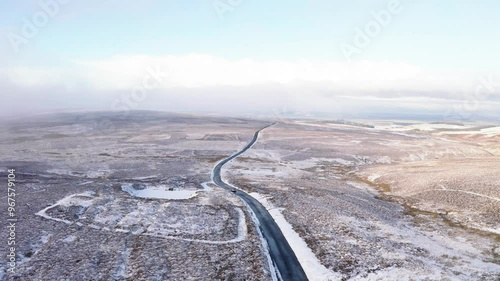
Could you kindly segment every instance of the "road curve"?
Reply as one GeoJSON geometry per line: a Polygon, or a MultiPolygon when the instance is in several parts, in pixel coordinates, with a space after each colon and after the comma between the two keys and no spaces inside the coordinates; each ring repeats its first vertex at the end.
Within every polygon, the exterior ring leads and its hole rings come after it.
{"type": "MultiPolygon", "coordinates": [[[[255,214],[260,224],[259,228],[269,247],[270,256],[282,279],[286,281],[301,281],[308,280],[306,275],[294,252],[281,231],[281,230],[267,210],[262,204],[242,190],[237,189],[234,194],[238,196],[249,205],[255,214]]],[[[221,177],[221,170],[223,166],[249,149],[256,142],[261,131],[275,124],[274,123],[262,128],[255,133],[251,141],[242,149],[236,153],[218,163],[213,169],[212,180],[221,188],[231,191],[233,187],[223,181],[221,177]]]]}

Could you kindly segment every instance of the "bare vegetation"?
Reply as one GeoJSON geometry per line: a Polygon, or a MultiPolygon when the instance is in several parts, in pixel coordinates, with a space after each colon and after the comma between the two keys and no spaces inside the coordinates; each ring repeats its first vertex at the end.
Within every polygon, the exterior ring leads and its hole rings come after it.
{"type": "MultiPolygon", "coordinates": [[[[499,278],[500,262],[497,251],[498,238],[492,231],[477,231],[466,226],[481,225],[488,230],[494,230],[499,224],[499,202],[482,196],[498,198],[500,185],[494,171],[498,169],[498,159],[480,143],[442,135],[442,132],[412,131],[400,131],[325,123],[290,122],[279,124],[265,131],[258,143],[245,156],[253,161],[237,159],[225,175],[238,187],[270,197],[274,206],[278,207],[324,265],[333,271],[340,272],[345,280],[490,280],[499,278]],[[467,192],[432,191],[445,182],[449,189],[460,189],[467,192]],[[477,196],[466,192],[482,194],[477,196]]],[[[491,151],[492,144],[487,142],[491,151]]]]}
{"type": "MultiPolygon", "coordinates": [[[[4,274],[4,280],[191,280],[270,280],[269,270],[256,229],[242,204],[231,194],[202,183],[210,181],[210,174],[215,162],[226,157],[246,143],[256,129],[265,123],[255,121],[169,114],[150,112],[131,112],[125,116],[113,113],[89,113],[40,116],[37,120],[22,120],[4,126],[0,138],[1,167],[4,172],[6,168],[15,168],[18,180],[18,211],[21,216],[17,228],[18,262],[16,275],[4,274]],[[151,186],[164,186],[174,191],[193,190],[197,196],[186,200],[165,200],[134,198],[122,190],[123,184],[132,184],[139,189],[151,186]]],[[[6,232],[1,232],[0,239],[7,242],[6,232]]],[[[2,200],[0,207],[6,210],[6,201],[2,200]]],[[[5,253],[7,244],[3,242],[1,249],[5,253]]]]}

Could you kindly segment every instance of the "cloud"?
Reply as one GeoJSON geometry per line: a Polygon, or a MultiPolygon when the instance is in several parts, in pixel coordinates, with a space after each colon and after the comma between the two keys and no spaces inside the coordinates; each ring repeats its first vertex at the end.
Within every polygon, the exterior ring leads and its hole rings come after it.
{"type": "MultiPolygon", "coordinates": [[[[430,70],[400,62],[350,62],[299,60],[289,61],[281,60],[227,59],[204,54],[155,56],[147,55],[119,55],[100,60],[74,60],[66,67],[37,67],[17,66],[0,70],[0,83],[8,85],[11,92],[22,91],[24,96],[34,95],[38,98],[43,95],[52,100],[57,99],[63,107],[65,99],[90,106],[93,100],[96,107],[107,109],[116,96],[128,95],[140,86],[149,85],[148,98],[141,102],[141,108],[150,108],[172,110],[181,109],[199,111],[209,104],[213,109],[230,111],[269,110],[283,107],[307,110],[342,111],[357,111],[391,107],[404,111],[409,109],[424,111],[445,111],[450,105],[472,97],[482,78],[477,73],[451,70],[430,70]]],[[[481,95],[479,102],[483,108],[492,108],[493,101],[499,101],[500,85],[488,88],[488,95],[481,95]]]]}
{"type": "Polygon", "coordinates": [[[74,60],[69,68],[39,68],[17,67],[8,70],[13,81],[23,84],[40,84],[57,83],[64,84],[78,80],[83,81],[97,88],[108,89],[126,89],[141,81],[148,68],[159,67],[162,72],[169,73],[161,87],[185,87],[190,88],[220,86],[245,86],[274,83],[284,85],[316,85],[328,90],[337,91],[363,91],[368,92],[389,91],[422,92],[427,91],[450,92],[472,86],[478,79],[472,74],[455,71],[441,72],[425,70],[416,66],[398,62],[351,62],[297,60],[293,61],[273,60],[257,60],[249,59],[231,60],[204,54],[191,54],[178,56],[120,55],[101,60],[74,60]]]}

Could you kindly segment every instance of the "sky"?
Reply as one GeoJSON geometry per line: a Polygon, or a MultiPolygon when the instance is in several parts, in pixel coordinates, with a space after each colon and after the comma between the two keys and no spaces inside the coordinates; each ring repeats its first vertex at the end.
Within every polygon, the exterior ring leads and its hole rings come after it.
{"type": "Polygon", "coordinates": [[[1,115],[29,114],[66,110],[131,110],[148,109],[183,112],[243,115],[275,115],[320,116],[338,118],[386,117],[441,119],[478,119],[499,118],[500,92],[500,33],[500,1],[439,0],[349,0],[271,1],[255,0],[129,1],[110,0],[100,1],[54,0],[26,1],[5,0],[0,2],[0,92],[4,101],[0,106],[1,115]]]}

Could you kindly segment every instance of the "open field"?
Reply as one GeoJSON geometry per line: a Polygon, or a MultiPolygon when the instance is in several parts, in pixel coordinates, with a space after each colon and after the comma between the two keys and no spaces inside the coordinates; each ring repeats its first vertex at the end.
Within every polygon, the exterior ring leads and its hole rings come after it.
{"type": "MultiPolygon", "coordinates": [[[[40,116],[36,121],[19,121],[3,124],[0,142],[2,170],[16,168],[19,222],[17,229],[18,273],[2,276],[6,280],[273,280],[266,249],[246,205],[234,194],[211,184],[211,173],[216,163],[244,147],[251,139],[255,131],[267,125],[268,121],[144,112],[139,111],[123,116],[113,113],[78,113],[40,116]]],[[[259,200],[269,211],[281,229],[307,273],[317,273],[314,280],[498,280],[500,269],[499,227],[500,197],[498,175],[500,148],[494,126],[471,124],[464,126],[445,124],[399,124],[358,121],[346,124],[324,121],[282,121],[263,131],[254,146],[224,167],[221,174],[225,180],[259,200]]],[[[0,208],[7,209],[6,200],[2,200],[0,208]]],[[[7,233],[1,232],[0,239],[6,241],[7,233]]],[[[0,249],[6,253],[6,243],[0,249]]]]}
{"type": "MultiPolygon", "coordinates": [[[[210,183],[210,173],[216,162],[240,148],[263,122],[155,113],[132,112],[126,117],[108,113],[66,114],[54,116],[42,116],[36,121],[19,122],[5,125],[0,137],[2,160],[0,164],[2,171],[15,167],[17,179],[17,200],[19,219],[16,231],[18,262],[16,275],[4,275],[6,280],[234,280],[265,280],[270,278],[268,264],[263,252],[260,239],[245,206],[234,196],[228,192],[220,190],[210,183]],[[193,195],[186,199],[177,200],[133,197],[126,188],[130,186],[138,191],[164,188],[165,193],[188,192],[193,195]]],[[[7,232],[1,232],[0,240],[7,241],[7,232]]],[[[2,200],[0,207],[6,210],[6,200],[2,200]]],[[[3,243],[2,252],[7,252],[3,243]]]]}
{"type": "Polygon", "coordinates": [[[499,158],[486,149],[493,150],[494,146],[490,139],[484,139],[485,144],[442,135],[440,131],[394,130],[303,121],[281,123],[265,131],[257,144],[243,157],[236,160],[225,175],[234,185],[267,198],[273,208],[278,208],[328,269],[341,273],[344,280],[409,280],[409,275],[414,280],[497,280],[500,266],[498,243],[500,237],[494,232],[499,225],[499,182],[494,172],[498,166],[499,158]],[[449,189],[460,189],[464,192],[428,191],[447,181],[449,189]],[[472,191],[482,196],[472,195],[472,191]]]}
{"type": "Polygon", "coordinates": [[[392,194],[405,198],[415,207],[419,209],[438,213],[455,223],[500,234],[500,198],[499,194],[500,180],[498,173],[500,166],[500,157],[489,157],[485,158],[473,158],[450,160],[437,160],[413,162],[387,166],[375,166],[364,169],[360,174],[365,175],[375,183],[390,186],[390,191],[386,194],[392,194]]]}

